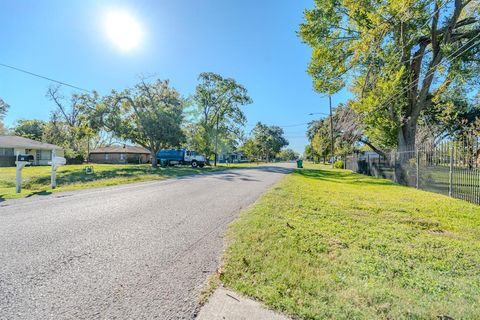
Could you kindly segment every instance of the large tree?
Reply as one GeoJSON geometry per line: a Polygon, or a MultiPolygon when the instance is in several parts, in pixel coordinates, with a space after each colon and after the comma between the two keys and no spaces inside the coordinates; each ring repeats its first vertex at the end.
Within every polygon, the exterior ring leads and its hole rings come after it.
{"type": "Polygon", "coordinates": [[[15,135],[20,136],[38,141],[43,141],[46,124],[46,122],[42,120],[32,119],[30,120],[22,119],[18,120],[12,130],[15,135]]]}
{"type": "Polygon", "coordinates": [[[89,149],[92,138],[98,137],[99,132],[99,128],[92,125],[92,120],[90,110],[99,98],[97,93],[85,94],[74,93],[69,96],[64,96],[60,86],[51,86],[48,90],[46,96],[57,106],[52,113],[50,119],[45,128],[44,138],[47,142],[57,144],[63,146],[65,150],[65,154],[67,158],[76,158],[83,159],[88,156],[89,149]],[[96,101],[93,104],[92,100],[96,101]]]}
{"type": "Polygon", "coordinates": [[[230,78],[224,78],[218,74],[209,72],[199,74],[198,80],[201,82],[197,85],[195,94],[193,98],[199,116],[198,129],[197,131],[201,140],[197,143],[202,149],[200,151],[205,153],[207,157],[214,155],[216,165],[218,153],[218,144],[223,138],[223,141],[241,136],[242,130],[246,120],[242,107],[252,102],[245,87],[230,78]]]}
{"type": "Polygon", "coordinates": [[[284,132],[282,128],[274,125],[270,126],[258,122],[252,131],[253,141],[260,156],[267,162],[274,158],[280,151],[281,149],[289,144],[287,140],[284,136],[284,132]]]}
{"type": "Polygon", "coordinates": [[[133,88],[119,92],[113,91],[111,95],[105,98],[102,105],[97,108],[98,113],[102,114],[101,118],[104,127],[115,133],[115,135],[127,141],[131,141],[144,147],[150,150],[152,158],[152,166],[157,167],[157,154],[160,149],[170,147],[178,147],[185,141],[185,137],[181,127],[184,116],[184,111],[187,102],[176,89],[172,88],[168,80],[157,80],[151,84],[143,80],[133,88]]]}
{"type": "Polygon", "coordinates": [[[314,88],[319,92],[332,94],[344,87],[347,81],[351,79],[351,88],[355,95],[354,109],[361,114],[366,133],[375,143],[390,147],[396,147],[399,151],[414,150],[417,127],[420,118],[434,105],[442,109],[453,105],[448,93],[455,90],[466,97],[472,85],[478,84],[480,29],[478,21],[479,11],[479,2],[470,0],[392,0],[371,0],[359,1],[337,0],[316,0],[314,8],[305,11],[305,19],[300,28],[300,36],[313,50],[308,72],[314,78],[314,88]]]}
{"type": "Polygon", "coordinates": [[[279,158],[284,161],[290,161],[297,160],[300,156],[298,153],[293,150],[289,148],[287,148],[282,150],[281,150],[278,155],[279,158]]]}
{"type": "Polygon", "coordinates": [[[4,118],[10,106],[3,100],[0,97],[0,134],[5,134],[6,132],[6,130],[3,123],[4,118]]]}

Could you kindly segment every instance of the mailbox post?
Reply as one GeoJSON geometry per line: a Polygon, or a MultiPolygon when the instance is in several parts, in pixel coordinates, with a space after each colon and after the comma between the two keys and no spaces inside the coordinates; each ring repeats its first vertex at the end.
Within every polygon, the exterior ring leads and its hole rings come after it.
{"type": "Polygon", "coordinates": [[[51,188],[54,189],[56,188],[56,171],[58,168],[59,167],[66,164],[66,159],[62,157],[57,157],[55,153],[55,150],[53,150],[52,153],[52,161],[48,162],[51,166],[51,188]]]}
{"type": "Polygon", "coordinates": [[[33,156],[31,155],[20,155],[20,153],[17,153],[15,164],[16,164],[16,193],[20,193],[21,192],[22,178],[22,170],[26,165],[31,163],[33,160],[33,156]]]}

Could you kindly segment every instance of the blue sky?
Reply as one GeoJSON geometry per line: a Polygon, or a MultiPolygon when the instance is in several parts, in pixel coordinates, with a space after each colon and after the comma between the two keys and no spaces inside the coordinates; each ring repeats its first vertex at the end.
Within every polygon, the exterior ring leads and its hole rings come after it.
{"type": "MultiPolygon", "coordinates": [[[[258,121],[283,126],[291,147],[301,153],[307,141],[305,135],[306,125],[294,126],[312,120],[311,112],[328,112],[328,99],[312,91],[312,81],[305,72],[310,56],[310,49],[295,36],[304,9],[313,6],[313,0],[247,0],[237,1],[217,0],[189,1],[185,0],[137,1],[64,1],[4,0],[0,5],[0,38],[2,42],[0,53],[0,63],[8,64],[88,89],[94,89],[103,94],[109,93],[111,89],[121,89],[134,85],[140,75],[154,76],[163,79],[170,79],[173,86],[186,96],[194,93],[198,74],[205,71],[217,72],[226,77],[232,77],[247,87],[254,103],[244,108],[248,119],[247,132],[258,121]],[[113,44],[106,35],[104,24],[107,13],[116,10],[128,10],[140,23],[144,34],[140,46],[130,51],[123,51],[113,44]]],[[[44,96],[50,82],[0,67],[0,97],[12,106],[5,120],[8,127],[19,119],[47,119],[55,106],[44,96]]],[[[349,93],[343,92],[333,97],[333,105],[345,101],[349,93]]],[[[65,88],[64,93],[69,94],[72,90],[65,88]]]]}

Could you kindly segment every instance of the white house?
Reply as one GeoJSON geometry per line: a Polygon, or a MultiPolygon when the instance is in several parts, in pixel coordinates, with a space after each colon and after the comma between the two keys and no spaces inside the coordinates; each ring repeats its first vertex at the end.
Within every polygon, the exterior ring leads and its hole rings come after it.
{"type": "Polygon", "coordinates": [[[51,144],[40,142],[22,137],[18,136],[4,135],[6,136],[0,136],[0,167],[13,166],[15,165],[15,155],[20,154],[33,155],[34,159],[33,165],[48,165],[48,163],[52,158],[52,153],[55,149],[55,155],[63,157],[64,153],[63,149],[61,147],[51,144]]]}

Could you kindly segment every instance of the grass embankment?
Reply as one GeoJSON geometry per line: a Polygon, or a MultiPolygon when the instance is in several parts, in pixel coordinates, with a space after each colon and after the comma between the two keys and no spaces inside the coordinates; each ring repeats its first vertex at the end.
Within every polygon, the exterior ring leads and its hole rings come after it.
{"type": "Polygon", "coordinates": [[[263,196],[254,206],[242,213],[241,218],[231,225],[229,233],[229,247],[226,253],[221,279],[226,285],[245,294],[259,299],[275,309],[307,319],[450,319],[480,319],[480,207],[444,196],[400,186],[387,181],[324,167],[324,169],[299,170],[290,175],[263,196]]]}
{"type": "MultiPolygon", "coordinates": [[[[241,164],[220,165],[216,167],[207,167],[194,169],[186,166],[160,168],[153,168],[149,165],[115,165],[93,164],[94,174],[89,175],[85,174],[85,169],[86,165],[71,165],[60,167],[57,171],[57,187],[54,191],[66,191],[105,186],[110,186],[129,183],[165,179],[170,177],[197,174],[233,168],[238,168],[256,165],[256,164],[245,163],[241,164]]],[[[34,195],[48,195],[53,191],[50,187],[50,166],[39,166],[37,167],[27,167],[22,170],[22,191],[19,195],[15,191],[15,178],[16,172],[14,167],[4,168],[0,168],[0,200],[16,198],[27,197],[34,195]]]]}

